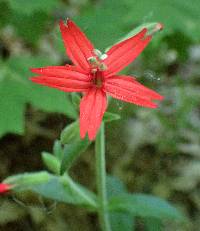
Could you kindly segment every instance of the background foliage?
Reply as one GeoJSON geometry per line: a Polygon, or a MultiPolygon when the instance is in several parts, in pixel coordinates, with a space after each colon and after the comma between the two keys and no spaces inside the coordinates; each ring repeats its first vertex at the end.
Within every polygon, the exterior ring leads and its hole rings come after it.
{"type": "MultiPolygon", "coordinates": [[[[152,42],[145,51],[125,72],[137,76],[140,81],[164,95],[165,99],[155,111],[113,101],[110,107],[110,111],[120,113],[122,119],[107,125],[107,160],[109,173],[117,176],[123,180],[130,191],[150,193],[171,201],[185,213],[189,220],[188,224],[166,224],[162,227],[152,220],[135,220],[135,230],[197,230],[200,222],[200,201],[199,197],[200,167],[200,107],[200,83],[199,79],[200,67],[200,16],[199,11],[200,1],[172,0],[165,1],[159,0],[125,0],[121,1],[107,0],[45,0],[41,1],[35,0],[0,0],[0,139],[0,175],[2,179],[11,174],[33,170],[42,169],[40,152],[44,150],[51,151],[53,140],[58,137],[61,130],[77,116],[77,112],[70,100],[70,96],[54,90],[32,84],[28,79],[31,75],[29,68],[52,64],[57,65],[69,62],[64,50],[58,27],[59,19],[69,17],[74,19],[94,43],[96,47],[102,50],[111,45],[135,27],[143,23],[158,21],[162,22],[165,27],[162,33],[156,35],[152,42]]],[[[51,202],[36,198],[32,195],[28,194],[14,198],[1,198],[0,215],[0,230],[67,230],[92,230],[97,229],[96,217],[83,211],[70,206],[56,205],[51,202]]],[[[95,188],[94,181],[93,152],[92,147],[71,170],[73,176],[91,189],[95,188]]],[[[126,222],[133,230],[133,224],[126,222]]]]}

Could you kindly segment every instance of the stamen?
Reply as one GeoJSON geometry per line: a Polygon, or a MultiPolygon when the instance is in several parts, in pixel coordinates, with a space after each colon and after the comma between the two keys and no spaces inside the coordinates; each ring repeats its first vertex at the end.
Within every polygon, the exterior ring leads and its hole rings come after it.
{"type": "Polygon", "coordinates": [[[87,59],[90,64],[91,64],[92,68],[92,71],[94,74],[99,67],[100,72],[101,71],[103,71],[107,69],[107,66],[103,63],[97,60],[96,57],[90,57],[87,59]]]}
{"type": "Polygon", "coordinates": [[[101,71],[105,71],[107,68],[107,66],[103,63],[102,62],[99,66],[99,70],[101,71]]]}
{"type": "Polygon", "coordinates": [[[102,56],[102,52],[100,50],[96,49],[93,50],[95,51],[93,51],[96,56],[101,57],[102,56]]]}
{"type": "Polygon", "coordinates": [[[103,54],[100,50],[96,49],[93,50],[95,51],[93,51],[96,56],[101,60],[103,60],[107,58],[108,57],[107,54],[103,54]]]}
{"type": "Polygon", "coordinates": [[[103,54],[99,57],[100,60],[104,60],[109,56],[107,54],[103,54]]]}
{"type": "Polygon", "coordinates": [[[99,62],[98,61],[95,57],[89,57],[88,60],[90,64],[95,65],[93,64],[98,65],[99,62]]]}

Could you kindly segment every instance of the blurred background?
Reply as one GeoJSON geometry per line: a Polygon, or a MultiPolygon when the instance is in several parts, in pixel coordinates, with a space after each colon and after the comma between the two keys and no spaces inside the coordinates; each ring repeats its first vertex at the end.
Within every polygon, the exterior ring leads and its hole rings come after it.
{"type": "MultiPolygon", "coordinates": [[[[65,54],[59,30],[58,23],[60,19],[71,18],[77,23],[92,41],[97,49],[103,50],[112,44],[139,25],[150,22],[160,22],[164,24],[164,30],[155,36],[153,40],[140,57],[125,70],[126,74],[136,76],[140,82],[153,89],[165,96],[165,100],[161,102],[159,108],[154,110],[142,108],[113,100],[108,110],[121,114],[121,120],[108,124],[106,128],[106,147],[107,169],[108,173],[117,176],[125,182],[129,191],[148,193],[164,198],[169,201],[186,215],[189,220],[188,224],[167,223],[163,226],[162,230],[199,231],[200,219],[200,47],[200,1],[174,0],[120,0],[0,0],[0,181],[9,175],[29,171],[36,171],[44,168],[40,153],[44,150],[51,152],[54,140],[59,139],[60,131],[76,117],[77,112],[70,100],[70,96],[56,90],[34,85],[28,80],[31,75],[28,68],[49,65],[62,65],[71,62],[65,54]]],[[[50,202],[36,196],[26,194],[19,197],[12,196],[0,198],[0,231],[60,231],[67,230],[74,231],[82,230],[86,231],[99,230],[96,216],[78,208],[50,202]]],[[[95,190],[93,145],[89,150],[82,156],[72,169],[71,174],[74,178],[91,189],[95,190]]],[[[146,230],[153,231],[161,230],[149,223],[137,220],[134,229],[140,231],[146,230]]]]}

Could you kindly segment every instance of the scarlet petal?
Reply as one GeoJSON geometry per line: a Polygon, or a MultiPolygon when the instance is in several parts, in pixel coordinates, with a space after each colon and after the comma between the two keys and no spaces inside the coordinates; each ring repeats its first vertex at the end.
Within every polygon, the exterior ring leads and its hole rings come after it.
{"type": "Polygon", "coordinates": [[[112,75],[118,72],[133,61],[140,54],[150,41],[151,40],[151,36],[145,36],[145,35],[147,31],[148,30],[144,29],[143,30],[134,36],[120,43],[113,46],[107,53],[108,57],[106,58],[104,62],[108,68],[108,70],[104,72],[107,77],[112,75]]]}
{"type": "Polygon", "coordinates": [[[95,88],[91,88],[88,92],[82,99],[80,105],[80,134],[81,138],[84,138],[87,132],[88,132],[89,139],[92,140],[94,139],[99,128],[100,127],[103,116],[106,109],[107,103],[106,95],[101,89],[95,88]]]}
{"type": "Polygon", "coordinates": [[[67,92],[80,92],[87,91],[91,85],[91,83],[90,82],[77,79],[66,78],[62,78],[51,76],[40,76],[36,77],[32,77],[31,80],[32,81],[36,83],[54,88],[67,92]]]}
{"type": "Polygon", "coordinates": [[[106,80],[106,84],[109,84],[120,87],[127,90],[131,91],[131,92],[141,96],[146,97],[150,99],[157,100],[163,100],[161,99],[165,98],[156,92],[146,87],[137,81],[136,78],[128,76],[124,76],[124,75],[122,76],[113,76],[107,79],[106,80]]]}
{"type": "Polygon", "coordinates": [[[150,89],[147,88],[130,77],[126,76],[113,76],[111,77],[106,79],[104,86],[105,91],[113,97],[121,100],[145,107],[155,108],[158,106],[151,100],[161,100],[164,98],[163,97],[154,91],[150,89]]]}
{"type": "Polygon", "coordinates": [[[92,56],[93,56],[93,52],[94,48],[92,44],[87,38],[84,33],[80,30],[78,26],[70,20],[67,20],[67,25],[65,25],[63,21],[60,21],[60,28],[64,44],[68,55],[75,65],[79,66],[82,70],[88,70],[90,67],[87,59],[92,56]]]}
{"type": "Polygon", "coordinates": [[[89,81],[90,79],[89,75],[86,74],[80,71],[77,67],[68,65],[66,66],[50,66],[39,68],[31,68],[31,71],[34,73],[41,75],[50,77],[54,77],[66,79],[76,79],[82,81],[89,81]]]}

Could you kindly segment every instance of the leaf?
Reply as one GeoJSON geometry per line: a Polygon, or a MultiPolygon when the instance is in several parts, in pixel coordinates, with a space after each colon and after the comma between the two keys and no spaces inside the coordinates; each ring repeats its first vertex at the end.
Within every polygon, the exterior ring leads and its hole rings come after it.
{"type": "Polygon", "coordinates": [[[10,176],[3,181],[8,184],[15,185],[16,187],[16,189],[21,189],[30,185],[33,186],[35,184],[41,184],[49,181],[49,180],[51,176],[48,172],[44,171],[40,171],[42,172],[31,173],[27,173],[19,174],[11,176],[10,176]]]}
{"type": "Polygon", "coordinates": [[[153,1],[143,0],[139,1],[135,0],[127,0],[130,6],[129,12],[134,12],[134,14],[127,14],[127,21],[131,20],[137,23],[141,23],[141,19],[143,22],[156,21],[163,23],[165,27],[163,34],[169,34],[173,31],[180,31],[187,36],[193,40],[199,40],[199,35],[200,31],[199,27],[200,19],[200,15],[198,10],[200,7],[200,1],[196,0],[193,1],[192,4],[186,0],[175,0],[163,1],[161,5],[160,0],[151,0],[153,1]]]}
{"type": "Polygon", "coordinates": [[[9,3],[12,10],[17,11],[20,13],[24,13],[28,15],[29,14],[35,11],[40,11],[49,12],[53,10],[58,5],[58,1],[54,0],[28,0],[30,1],[24,0],[8,0],[9,3]]]}
{"type": "Polygon", "coordinates": [[[93,42],[96,48],[100,50],[110,45],[124,34],[124,32],[129,32],[125,28],[127,23],[126,22],[126,16],[128,12],[128,5],[126,1],[107,0],[103,0],[96,6],[88,6],[81,16],[75,18],[75,20],[93,42]],[[94,33],[95,30],[95,35],[94,33]]]}
{"type": "Polygon", "coordinates": [[[71,167],[75,160],[79,157],[81,153],[85,151],[90,144],[91,142],[87,139],[89,138],[85,138],[85,139],[79,141],[71,144],[65,145],[63,159],[62,158],[61,169],[61,174],[62,174],[71,167]]]}
{"type": "Polygon", "coordinates": [[[120,115],[113,113],[109,112],[105,112],[103,119],[104,122],[110,122],[115,120],[119,120],[120,119],[120,115]]]}
{"type": "Polygon", "coordinates": [[[41,35],[45,33],[47,24],[50,24],[51,22],[49,15],[44,12],[33,12],[27,15],[20,12],[15,12],[10,16],[9,21],[9,23],[13,25],[17,35],[24,39],[26,43],[33,45],[41,38],[41,35]],[[37,24],[36,22],[33,18],[37,18],[37,24]]]}
{"type": "Polygon", "coordinates": [[[112,231],[130,231],[134,230],[134,217],[128,213],[124,212],[111,212],[113,213],[109,213],[110,220],[112,231]]]}
{"type": "Polygon", "coordinates": [[[61,161],[63,157],[63,149],[60,141],[59,140],[55,140],[54,142],[53,149],[53,153],[57,158],[57,159],[61,161]]]}
{"type": "Polygon", "coordinates": [[[45,183],[31,187],[29,189],[47,198],[61,202],[62,202],[79,205],[93,209],[96,209],[97,205],[96,200],[96,196],[91,192],[82,186],[76,183],[70,178],[66,175],[65,175],[61,177],[59,177],[51,176],[49,181],[45,183]]]}
{"type": "Polygon", "coordinates": [[[127,212],[133,215],[134,216],[145,217],[143,218],[149,217],[156,218],[162,220],[174,219],[175,220],[184,221],[184,216],[174,207],[170,204],[164,200],[160,198],[148,195],[142,194],[130,194],[126,193],[121,195],[112,197],[110,200],[109,207],[111,211],[114,211],[127,212]]]}
{"type": "Polygon", "coordinates": [[[24,130],[24,113],[26,104],[30,103],[37,108],[43,110],[50,112],[58,112],[67,114],[70,118],[76,118],[77,113],[73,105],[66,94],[57,90],[48,88],[46,87],[38,86],[30,81],[29,78],[32,74],[28,71],[30,67],[38,67],[46,65],[50,65],[52,61],[46,58],[29,56],[22,56],[18,57],[14,57],[10,58],[7,62],[0,62],[0,108],[1,106],[0,115],[0,136],[8,132],[14,132],[12,133],[22,134],[24,130]]]}
{"type": "Polygon", "coordinates": [[[200,27],[199,28],[200,20],[200,16],[199,12],[200,4],[200,0],[195,0],[191,3],[186,0],[174,0],[164,1],[156,0],[148,1],[150,0],[126,0],[122,1],[108,0],[103,0],[96,6],[87,7],[84,13],[80,16],[75,18],[75,20],[93,42],[98,49],[104,49],[110,46],[125,34],[138,25],[151,22],[160,22],[165,25],[161,36],[169,35],[176,31],[178,31],[187,36],[192,40],[199,41],[200,27]]]}
{"type": "Polygon", "coordinates": [[[10,12],[10,10],[7,2],[6,1],[2,1],[0,0],[0,7],[1,11],[0,18],[0,28],[6,25],[8,20],[9,20],[10,12]]]}
{"type": "Polygon", "coordinates": [[[67,175],[59,176],[55,176],[44,171],[36,173],[27,173],[15,175],[7,178],[4,182],[16,186],[11,190],[18,192],[25,191],[29,190],[39,194],[47,198],[61,202],[69,203],[74,204],[81,205],[92,209],[96,209],[97,205],[96,199],[96,195],[88,190],[80,184],[76,183],[67,175]]]}
{"type": "Polygon", "coordinates": [[[56,157],[51,154],[46,152],[42,152],[42,159],[44,163],[48,169],[49,170],[56,174],[59,174],[60,172],[60,162],[56,157]]]}
{"type": "Polygon", "coordinates": [[[127,192],[126,188],[123,182],[118,178],[114,176],[109,175],[108,174],[106,178],[107,190],[107,194],[108,198],[110,198],[116,195],[117,195],[127,192]]]}
{"type": "Polygon", "coordinates": [[[65,127],[61,133],[60,139],[62,144],[68,144],[73,143],[79,141],[80,141],[79,125],[79,121],[76,121],[74,122],[69,125],[65,127]]]}
{"type": "Polygon", "coordinates": [[[11,132],[15,133],[22,134],[24,130],[24,123],[25,103],[23,98],[21,95],[22,90],[23,90],[18,84],[11,80],[3,81],[0,80],[0,109],[1,107],[0,114],[0,136],[1,136],[6,133],[11,132]]]}
{"type": "MultiPolygon", "coordinates": [[[[109,216],[112,230],[115,231],[122,231],[120,230],[127,231],[132,231],[134,228],[134,220],[133,216],[126,212],[109,212],[109,216]]],[[[122,181],[115,177],[111,176],[107,176],[106,181],[107,179],[107,192],[108,198],[111,198],[113,196],[119,195],[119,194],[127,192],[125,186],[122,181]]]]}
{"type": "MultiPolygon", "coordinates": [[[[133,36],[140,32],[142,29],[146,28],[148,30],[147,34],[150,34],[148,35],[155,33],[154,31],[155,29],[158,25],[158,23],[156,22],[152,22],[154,23],[145,23],[140,25],[136,27],[132,30],[126,34],[121,38],[114,44],[111,46],[106,48],[106,52],[114,45],[115,45],[127,39],[128,39],[133,36]]],[[[158,29],[159,30],[155,32],[157,32],[160,30],[158,29]]]]}
{"type": "Polygon", "coordinates": [[[72,103],[76,106],[74,107],[79,107],[79,106],[81,99],[80,95],[78,93],[74,92],[71,93],[72,103]]]}

